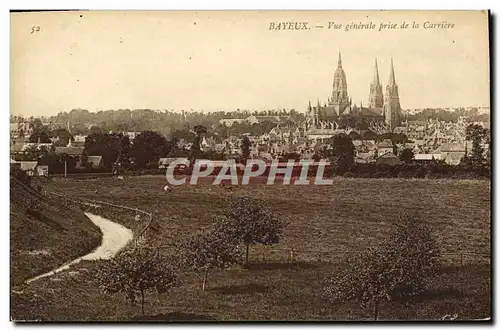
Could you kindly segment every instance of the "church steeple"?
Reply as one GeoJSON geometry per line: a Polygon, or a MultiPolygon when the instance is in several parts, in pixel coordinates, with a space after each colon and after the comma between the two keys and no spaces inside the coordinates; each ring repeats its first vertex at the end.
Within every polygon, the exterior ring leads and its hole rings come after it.
{"type": "Polygon", "coordinates": [[[385,99],[384,104],[384,111],[385,121],[392,131],[395,127],[400,125],[401,121],[401,109],[399,97],[399,91],[397,86],[395,78],[393,61],[391,57],[391,66],[390,70],[388,83],[386,87],[385,99]]]}
{"type": "Polygon", "coordinates": [[[378,69],[377,59],[375,57],[375,60],[374,73],[373,84],[377,85],[380,84],[378,69]]]}
{"type": "Polygon", "coordinates": [[[342,68],[342,65],[341,54],[339,50],[338,61],[338,68],[342,68]]]}
{"type": "Polygon", "coordinates": [[[383,97],[382,86],[380,82],[379,76],[378,69],[377,59],[375,59],[374,74],[372,83],[370,84],[369,105],[370,108],[382,108],[383,106],[383,97]]]}
{"type": "Polygon", "coordinates": [[[391,57],[391,65],[389,78],[388,85],[393,86],[396,84],[395,80],[394,67],[393,63],[393,59],[391,57]]]}

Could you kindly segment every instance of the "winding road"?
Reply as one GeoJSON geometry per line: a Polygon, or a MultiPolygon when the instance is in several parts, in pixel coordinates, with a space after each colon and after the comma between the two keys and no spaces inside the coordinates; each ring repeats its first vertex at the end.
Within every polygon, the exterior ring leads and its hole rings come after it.
{"type": "Polygon", "coordinates": [[[92,252],[63,265],[54,270],[32,278],[26,281],[27,284],[39,279],[57,274],[58,273],[69,268],[73,265],[78,263],[82,260],[110,259],[128,244],[133,238],[133,232],[129,229],[122,225],[111,221],[100,216],[85,212],[85,214],[95,225],[99,227],[102,233],[102,241],[100,246],[92,252]]]}

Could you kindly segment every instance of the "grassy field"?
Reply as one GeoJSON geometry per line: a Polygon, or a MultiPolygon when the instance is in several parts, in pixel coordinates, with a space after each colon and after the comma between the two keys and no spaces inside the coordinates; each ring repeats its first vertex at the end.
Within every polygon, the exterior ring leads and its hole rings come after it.
{"type": "Polygon", "coordinates": [[[197,186],[176,187],[172,193],[164,193],[165,178],[161,176],[126,177],[123,181],[111,177],[78,181],[58,179],[47,185],[47,189],[73,196],[107,201],[143,209],[153,213],[156,222],[161,229],[157,232],[164,243],[176,243],[189,234],[212,223],[214,216],[221,213],[233,197],[245,195],[264,200],[269,207],[288,223],[283,240],[276,248],[292,248],[308,250],[363,250],[378,243],[379,238],[387,235],[389,229],[404,213],[420,216],[431,224],[442,249],[448,251],[473,251],[490,252],[490,182],[465,180],[383,179],[353,179],[337,178],[332,186],[281,186],[252,185],[236,187],[230,192],[203,182],[197,186]]]}
{"type": "Polygon", "coordinates": [[[42,197],[34,190],[11,178],[10,203],[10,242],[11,264],[11,285],[17,285],[32,277],[51,270],[63,264],[92,251],[98,246],[101,239],[101,235],[98,228],[78,209],[70,209],[47,197],[42,197]]]}
{"type": "MultiPolygon", "coordinates": [[[[189,235],[211,224],[215,215],[220,214],[232,199],[241,195],[247,195],[264,200],[269,207],[288,223],[281,243],[272,248],[285,251],[289,249],[331,251],[362,251],[371,246],[376,246],[404,213],[417,215],[429,222],[443,251],[454,252],[464,251],[490,253],[490,181],[382,179],[335,179],[333,186],[277,186],[253,185],[237,187],[230,191],[204,183],[194,186],[177,187],[170,193],[164,193],[165,178],[161,176],[142,176],[123,179],[107,178],[81,180],[55,179],[45,188],[74,197],[80,197],[108,201],[145,210],[154,213],[155,228],[154,239],[168,247],[183,240],[189,235]]],[[[322,295],[323,278],[335,272],[337,260],[330,263],[263,263],[256,260],[263,248],[253,247],[254,264],[248,269],[235,268],[231,270],[214,272],[209,276],[209,291],[200,291],[201,279],[197,274],[181,273],[181,286],[162,296],[150,295],[146,308],[148,317],[134,317],[150,319],[295,320],[337,320],[370,318],[367,313],[354,305],[334,305],[322,295]]],[[[130,307],[122,298],[106,296],[95,289],[84,273],[92,273],[91,263],[76,276],[62,275],[53,280],[42,280],[34,286],[23,288],[24,294],[13,295],[13,316],[23,319],[110,320],[131,320],[139,311],[137,307],[130,307]]],[[[448,314],[458,314],[459,318],[486,317],[490,315],[490,267],[471,258],[464,267],[446,267],[429,285],[429,291],[409,306],[393,302],[381,310],[381,319],[436,319],[448,314]]]]}

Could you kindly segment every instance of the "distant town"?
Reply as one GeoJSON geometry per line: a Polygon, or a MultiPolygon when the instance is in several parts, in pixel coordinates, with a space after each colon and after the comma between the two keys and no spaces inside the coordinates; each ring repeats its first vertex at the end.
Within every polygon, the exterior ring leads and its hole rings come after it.
{"type": "Polygon", "coordinates": [[[11,116],[10,132],[11,140],[11,162],[31,173],[55,173],[91,170],[110,171],[117,167],[131,169],[162,169],[175,157],[201,158],[214,160],[239,159],[260,159],[269,162],[288,159],[316,159],[333,156],[332,138],[345,135],[352,143],[352,161],[356,164],[374,164],[397,165],[410,162],[422,163],[433,162],[456,166],[473,153],[474,141],[486,161],[489,157],[490,116],[488,107],[401,109],[398,86],[392,62],[384,95],[375,59],[373,80],[369,85],[368,105],[357,104],[349,97],[346,78],[340,53],[334,77],[332,94],[323,99],[304,101],[304,109],[278,109],[260,111],[238,110],[230,112],[206,112],[138,109],[134,110],[124,109],[93,112],[83,109],[75,109],[49,117],[33,117],[11,116]]]}

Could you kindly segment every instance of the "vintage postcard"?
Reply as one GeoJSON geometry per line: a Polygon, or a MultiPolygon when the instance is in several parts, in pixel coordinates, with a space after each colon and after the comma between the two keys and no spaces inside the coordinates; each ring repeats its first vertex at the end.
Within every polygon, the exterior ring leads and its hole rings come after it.
{"type": "Polygon", "coordinates": [[[489,11],[55,11],[51,12],[11,12],[10,90],[10,315],[13,322],[54,321],[162,321],[166,322],[255,321],[491,321],[491,142],[489,11]]]}

